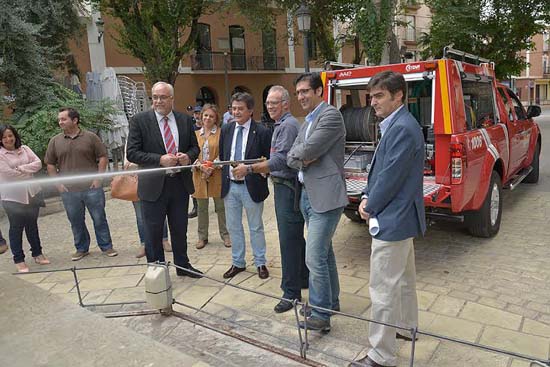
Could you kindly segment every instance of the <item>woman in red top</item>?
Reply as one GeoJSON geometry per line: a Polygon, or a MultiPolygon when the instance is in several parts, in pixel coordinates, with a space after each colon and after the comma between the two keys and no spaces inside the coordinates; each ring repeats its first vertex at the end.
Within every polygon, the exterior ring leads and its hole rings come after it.
{"type": "MultiPolygon", "coordinates": [[[[40,207],[44,203],[37,196],[41,188],[30,185],[21,184],[16,187],[1,190],[0,196],[10,224],[9,233],[10,246],[15,264],[18,272],[28,272],[29,269],[25,262],[25,257],[22,244],[22,235],[24,229],[31,248],[32,255],[37,264],[45,265],[51,262],[43,255],[42,251],[37,222],[40,207]]],[[[15,129],[11,125],[0,126],[0,181],[9,182],[29,179],[42,168],[42,164],[39,158],[29,147],[22,145],[20,137],[15,129]]]]}

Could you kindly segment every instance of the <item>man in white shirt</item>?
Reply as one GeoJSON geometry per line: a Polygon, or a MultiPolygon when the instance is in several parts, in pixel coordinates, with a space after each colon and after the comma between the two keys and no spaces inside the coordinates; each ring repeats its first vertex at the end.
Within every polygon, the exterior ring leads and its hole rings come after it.
{"type": "MultiPolygon", "coordinates": [[[[263,210],[263,201],[268,197],[269,192],[265,175],[250,172],[245,177],[233,173],[229,166],[224,166],[222,173],[222,191],[221,196],[224,200],[227,222],[227,226],[232,242],[232,266],[222,277],[231,278],[246,269],[245,256],[245,239],[242,221],[242,210],[245,209],[250,233],[250,239],[254,257],[254,262],[261,280],[270,276],[266,266],[266,244],[262,218],[263,210]]],[[[254,100],[249,93],[235,93],[232,98],[232,108],[234,121],[222,126],[220,138],[220,161],[237,161],[264,157],[269,158],[270,151],[271,135],[270,131],[252,119],[254,100]]]]}

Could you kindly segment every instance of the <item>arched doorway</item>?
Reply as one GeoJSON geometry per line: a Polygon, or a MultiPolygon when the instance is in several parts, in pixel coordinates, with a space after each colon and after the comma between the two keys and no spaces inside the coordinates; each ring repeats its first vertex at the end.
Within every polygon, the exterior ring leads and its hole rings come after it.
{"type": "Polygon", "coordinates": [[[216,104],[216,100],[214,92],[208,87],[201,87],[198,92],[196,96],[196,104],[202,106],[207,103],[212,104],[216,104]]]}
{"type": "Polygon", "coordinates": [[[252,95],[252,94],[251,90],[247,87],[246,86],[238,85],[239,86],[235,86],[231,94],[232,95],[236,93],[247,93],[252,95]]]}

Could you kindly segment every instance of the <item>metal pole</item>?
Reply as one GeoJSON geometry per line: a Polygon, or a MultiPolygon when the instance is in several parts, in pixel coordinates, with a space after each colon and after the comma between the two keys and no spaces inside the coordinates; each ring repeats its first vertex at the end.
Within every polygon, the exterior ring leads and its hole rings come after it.
{"type": "Polygon", "coordinates": [[[228,53],[226,52],[224,52],[224,77],[225,89],[226,101],[226,105],[229,105],[230,103],[229,85],[228,76],[228,70],[227,59],[228,53]]]}
{"type": "Polygon", "coordinates": [[[309,63],[309,58],[308,35],[308,31],[303,31],[303,39],[304,59],[304,69],[306,73],[309,72],[310,72],[309,63]]]}

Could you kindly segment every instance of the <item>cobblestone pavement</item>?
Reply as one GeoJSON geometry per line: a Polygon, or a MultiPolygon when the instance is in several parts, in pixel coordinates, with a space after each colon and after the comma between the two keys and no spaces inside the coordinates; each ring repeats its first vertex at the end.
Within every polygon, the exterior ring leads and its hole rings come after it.
{"type": "MultiPolygon", "coordinates": [[[[550,350],[550,218],[550,148],[550,115],[539,118],[544,134],[541,164],[541,177],[539,185],[520,185],[514,192],[505,191],[503,216],[500,233],[493,239],[474,239],[456,224],[438,223],[431,226],[424,238],[416,241],[417,289],[420,306],[420,329],[431,332],[533,356],[547,361],[550,350]]],[[[199,312],[178,305],[175,309],[205,321],[263,341],[298,354],[298,340],[293,313],[275,314],[272,310],[275,300],[234,289],[207,279],[174,278],[174,295],[177,300],[207,312],[199,312]]],[[[290,366],[298,363],[180,319],[148,316],[114,320],[166,344],[199,357],[210,365],[271,366],[290,366]]],[[[130,203],[109,199],[106,207],[115,248],[120,252],[118,257],[106,258],[94,244],[91,255],[76,263],[70,261],[70,255],[74,250],[68,221],[63,211],[41,217],[39,223],[44,250],[53,264],[41,267],[28,261],[32,270],[143,263],[135,258],[138,242],[133,209],[130,203]]],[[[340,275],[342,311],[368,317],[370,304],[368,287],[370,243],[365,227],[342,217],[334,241],[335,251],[340,275]]],[[[79,270],[80,285],[86,304],[144,300],[143,279],[144,267],[79,270]]],[[[336,357],[352,359],[365,352],[368,346],[365,322],[338,316],[332,318],[332,331],[327,335],[309,334],[310,357],[328,365],[343,366],[348,363],[336,357]]],[[[530,366],[526,361],[424,336],[417,343],[414,366],[530,366]]],[[[264,222],[268,245],[268,266],[272,277],[265,280],[258,279],[252,265],[230,282],[280,297],[280,261],[273,204],[271,195],[264,208],[264,222]]],[[[193,265],[218,280],[231,263],[230,249],[225,248],[216,231],[216,220],[212,215],[210,243],[202,250],[195,249],[196,235],[196,218],[189,221],[189,254],[193,265]]],[[[29,274],[23,278],[72,302],[78,302],[71,272],[29,274]]],[[[409,365],[410,343],[399,342],[400,365],[409,365]]],[[[0,271],[14,271],[10,253],[0,256],[0,271]]],[[[96,311],[117,310],[121,307],[96,307],[96,311]]],[[[0,227],[7,236],[7,223],[5,219],[0,227]]],[[[248,263],[252,264],[249,246],[247,252],[248,263]]]]}

